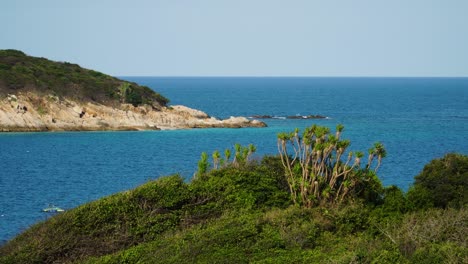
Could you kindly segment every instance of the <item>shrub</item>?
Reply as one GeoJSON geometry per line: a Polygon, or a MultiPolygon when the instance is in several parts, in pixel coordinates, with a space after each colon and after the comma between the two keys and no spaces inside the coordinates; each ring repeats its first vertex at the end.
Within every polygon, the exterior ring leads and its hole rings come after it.
{"type": "Polygon", "coordinates": [[[466,248],[455,245],[451,243],[434,244],[435,243],[430,245],[417,249],[410,259],[412,263],[430,264],[449,263],[467,263],[468,259],[468,253],[466,248]]]}
{"type": "Polygon", "coordinates": [[[384,189],[383,194],[383,199],[381,208],[385,213],[389,215],[392,214],[403,214],[407,212],[408,210],[407,200],[405,195],[401,189],[394,185],[393,185],[384,189]]]}
{"type": "Polygon", "coordinates": [[[273,164],[272,158],[267,158],[258,164],[252,164],[238,167],[234,164],[228,166],[221,169],[211,171],[205,174],[198,175],[192,182],[191,187],[196,194],[199,200],[209,200],[212,207],[217,210],[226,209],[243,208],[276,207],[282,207],[289,204],[288,194],[282,181],[278,179],[282,172],[271,169],[265,164],[273,164]]]}
{"type": "Polygon", "coordinates": [[[362,204],[357,203],[355,204],[351,204],[343,207],[333,213],[334,224],[337,231],[342,235],[347,234],[353,234],[357,232],[362,231],[368,228],[369,224],[369,209],[362,204]]]}
{"type": "Polygon", "coordinates": [[[426,262],[427,263],[437,263],[436,258],[432,257],[433,262],[429,261],[431,257],[427,258],[427,256],[432,255],[436,256],[440,252],[445,252],[446,256],[452,258],[458,258],[459,260],[452,263],[462,262],[462,259],[467,257],[466,249],[464,257],[459,254],[461,249],[466,248],[468,234],[468,209],[450,209],[431,209],[424,211],[406,214],[401,222],[396,222],[386,228],[383,233],[398,246],[402,254],[415,261],[414,263],[426,262]]]}
{"type": "Polygon", "coordinates": [[[432,205],[441,208],[453,207],[460,208],[468,203],[468,193],[466,189],[468,185],[468,156],[454,153],[446,154],[443,158],[433,160],[423,168],[423,170],[419,175],[415,177],[415,181],[414,185],[410,190],[408,194],[409,200],[413,203],[413,207],[418,208],[426,208],[432,205]]]}

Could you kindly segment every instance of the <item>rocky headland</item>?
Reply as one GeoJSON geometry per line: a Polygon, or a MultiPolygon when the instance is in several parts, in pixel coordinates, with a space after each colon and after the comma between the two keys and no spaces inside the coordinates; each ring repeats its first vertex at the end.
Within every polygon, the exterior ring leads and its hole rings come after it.
{"type": "Polygon", "coordinates": [[[111,130],[157,130],[203,128],[228,128],[261,127],[267,126],[263,122],[242,117],[231,117],[222,121],[201,111],[178,105],[172,106],[167,105],[169,100],[147,87],[115,78],[95,71],[84,69],[75,64],[50,61],[46,59],[28,56],[18,50],[0,50],[0,132],[54,131],[88,131],[111,130]]]}
{"type": "Polygon", "coordinates": [[[166,107],[162,107],[157,110],[149,105],[134,106],[130,104],[122,104],[118,106],[111,106],[90,102],[80,102],[61,98],[52,95],[40,96],[34,93],[29,92],[15,95],[9,94],[0,101],[0,132],[54,131],[88,131],[111,130],[158,130],[200,128],[232,128],[255,127],[264,127],[265,123],[255,120],[250,120],[244,117],[233,117],[223,120],[212,117],[201,111],[179,105],[166,107]]]}

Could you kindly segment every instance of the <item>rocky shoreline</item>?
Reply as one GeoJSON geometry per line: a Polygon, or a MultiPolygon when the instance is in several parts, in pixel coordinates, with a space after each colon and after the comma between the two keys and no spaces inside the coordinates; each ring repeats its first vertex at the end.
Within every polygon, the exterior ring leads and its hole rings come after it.
{"type": "Polygon", "coordinates": [[[173,106],[157,108],[149,105],[134,106],[130,104],[121,104],[114,107],[93,102],[80,102],[51,95],[41,95],[31,92],[26,93],[10,94],[0,97],[0,132],[28,132],[51,131],[100,131],[143,130],[160,130],[202,128],[233,128],[256,127],[265,127],[266,123],[256,120],[251,120],[244,117],[232,117],[222,120],[212,117],[201,111],[182,106],[173,106]]]}

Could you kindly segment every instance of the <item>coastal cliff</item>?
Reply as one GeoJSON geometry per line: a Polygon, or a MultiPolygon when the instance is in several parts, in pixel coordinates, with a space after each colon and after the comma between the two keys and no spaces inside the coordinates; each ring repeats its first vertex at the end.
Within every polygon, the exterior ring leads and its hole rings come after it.
{"type": "Polygon", "coordinates": [[[20,51],[12,50],[0,50],[0,132],[53,131],[86,131],[109,130],[156,130],[202,128],[227,128],[260,127],[267,126],[263,122],[242,117],[234,117],[224,120],[216,119],[201,111],[182,106],[168,106],[168,99],[147,87],[115,78],[98,72],[82,68],[76,64],[55,62],[42,58],[28,56],[20,51]]]}

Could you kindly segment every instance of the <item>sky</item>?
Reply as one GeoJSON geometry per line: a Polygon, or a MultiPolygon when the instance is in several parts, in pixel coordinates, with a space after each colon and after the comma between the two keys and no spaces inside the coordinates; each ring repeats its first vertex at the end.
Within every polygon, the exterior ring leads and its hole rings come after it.
{"type": "Polygon", "coordinates": [[[372,76],[423,76],[445,77],[449,76],[468,77],[468,0],[232,0],[130,0],[126,1],[114,0],[0,0],[0,49],[18,49],[29,55],[70,62],[115,76],[372,76]]]}

